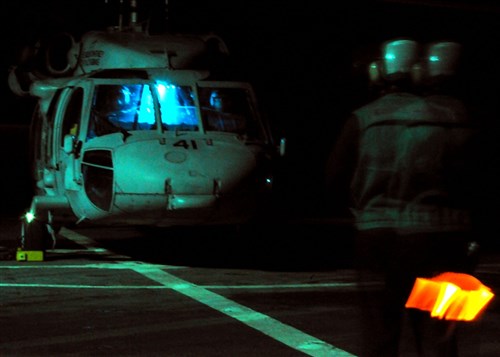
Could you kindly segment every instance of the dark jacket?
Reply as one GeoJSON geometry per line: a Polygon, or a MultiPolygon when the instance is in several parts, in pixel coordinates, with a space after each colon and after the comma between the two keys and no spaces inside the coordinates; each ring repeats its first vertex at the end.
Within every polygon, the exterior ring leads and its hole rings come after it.
{"type": "Polygon", "coordinates": [[[348,201],[357,229],[393,228],[400,232],[468,231],[471,227],[471,208],[475,203],[478,170],[474,165],[477,130],[469,119],[466,107],[456,98],[443,95],[419,96],[407,93],[390,93],[355,111],[344,127],[327,165],[327,185],[331,193],[330,199],[343,201],[346,190],[350,195],[348,201]]]}

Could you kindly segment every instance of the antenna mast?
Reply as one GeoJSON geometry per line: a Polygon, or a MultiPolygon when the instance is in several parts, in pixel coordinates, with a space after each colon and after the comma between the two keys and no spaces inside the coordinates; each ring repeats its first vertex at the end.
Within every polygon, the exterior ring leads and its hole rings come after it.
{"type": "Polygon", "coordinates": [[[165,0],[165,8],[164,13],[165,19],[165,25],[167,32],[170,28],[169,27],[169,8],[168,10],[169,4],[169,0],[165,0]]]}
{"type": "Polygon", "coordinates": [[[136,26],[137,22],[137,1],[135,0],[130,0],[130,27],[133,28],[136,26]]]}

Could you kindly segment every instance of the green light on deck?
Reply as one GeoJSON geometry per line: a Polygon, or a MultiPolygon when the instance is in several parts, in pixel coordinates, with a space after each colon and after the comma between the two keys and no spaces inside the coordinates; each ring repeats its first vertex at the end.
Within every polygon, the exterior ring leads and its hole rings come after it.
{"type": "Polygon", "coordinates": [[[31,223],[35,218],[35,215],[33,213],[29,212],[28,211],[25,215],[25,216],[27,223],[31,223]]]}
{"type": "Polygon", "coordinates": [[[439,60],[439,56],[433,55],[429,57],[429,61],[434,62],[438,62],[439,60]]]}

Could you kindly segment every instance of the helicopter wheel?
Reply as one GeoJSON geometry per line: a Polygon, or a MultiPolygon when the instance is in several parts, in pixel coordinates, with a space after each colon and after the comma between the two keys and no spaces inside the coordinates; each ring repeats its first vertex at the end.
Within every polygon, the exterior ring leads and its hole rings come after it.
{"type": "Polygon", "coordinates": [[[23,220],[21,230],[21,247],[23,250],[44,251],[50,247],[52,241],[52,237],[45,222],[37,220],[34,220],[29,223],[23,220]]]}

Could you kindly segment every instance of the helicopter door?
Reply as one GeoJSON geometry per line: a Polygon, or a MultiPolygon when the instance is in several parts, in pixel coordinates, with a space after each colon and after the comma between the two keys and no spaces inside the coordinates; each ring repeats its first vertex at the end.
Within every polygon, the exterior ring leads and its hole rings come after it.
{"type": "Polygon", "coordinates": [[[48,156],[50,153],[50,129],[47,118],[42,112],[38,104],[33,114],[30,129],[29,135],[31,174],[35,183],[43,179],[44,175],[44,170],[50,166],[50,160],[48,156]]]}
{"type": "Polygon", "coordinates": [[[62,187],[66,190],[78,190],[81,188],[80,181],[79,155],[80,147],[79,135],[83,101],[83,89],[79,87],[75,88],[69,88],[62,93],[61,97],[60,108],[56,117],[54,136],[54,146],[56,155],[57,165],[59,173],[58,178],[58,187],[62,187]]]}

